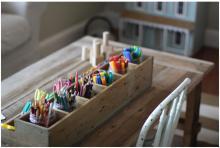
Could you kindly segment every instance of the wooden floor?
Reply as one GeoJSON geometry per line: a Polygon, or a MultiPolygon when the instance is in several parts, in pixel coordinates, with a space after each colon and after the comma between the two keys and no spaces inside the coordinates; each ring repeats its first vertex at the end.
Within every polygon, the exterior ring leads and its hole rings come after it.
{"type": "Polygon", "coordinates": [[[204,79],[202,88],[203,90],[203,92],[210,94],[219,96],[219,49],[212,48],[208,47],[204,47],[196,54],[195,54],[194,58],[201,59],[213,62],[215,63],[215,67],[214,68],[204,79]]]}

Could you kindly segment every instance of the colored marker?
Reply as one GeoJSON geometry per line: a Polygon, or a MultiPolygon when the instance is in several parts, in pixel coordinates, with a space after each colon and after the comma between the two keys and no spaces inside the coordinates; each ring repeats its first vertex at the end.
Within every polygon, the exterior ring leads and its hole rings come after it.
{"type": "Polygon", "coordinates": [[[27,101],[21,113],[22,114],[24,114],[30,111],[32,103],[31,101],[27,101]]]}
{"type": "Polygon", "coordinates": [[[2,123],[1,126],[3,128],[8,130],[15,131],[16,130],[15,126],[12,126],[6,123],[2,123]]]}
{"type": "Polygon", "coordinates": [[[75,83],[75,88],[78,93],[79,87],[78,76],[78,72],[76,72],[75,83]]]}

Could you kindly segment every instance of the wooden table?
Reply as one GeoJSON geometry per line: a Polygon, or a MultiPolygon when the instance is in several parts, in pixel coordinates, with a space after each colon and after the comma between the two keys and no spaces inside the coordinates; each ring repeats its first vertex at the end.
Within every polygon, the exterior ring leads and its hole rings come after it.
{"type": "MultiPolygon", "coordinates": [[[[129,104],[92,133],[85,137],[77,146],[133,146],[137,139],[139,131],[145,120],[154,109],[174,88],[178,86],[184,78],[188,77],[192,79],[192,83],[190,84],[184,123],[184,137],[183,141],[185,146],[194,146],[196,143],[197,134],[199,131],[199,111],[201,96],[201,85],[203,77],[212,69],[214,65],[213,63],[175,55],[144,48],[142,48],[144,54],[154,56],[153,82],[152,87],[129,104]]],[[[26,68],[22,70],[10,77],[2,81],[2,111],[6,116],[8,118],[14,117],[14,115],[21,111],[25,101],[33,97],[36,88],[40,88],[45,89],[50,88],[54,80],[61,76],[65,75],[70,72],[82,71],[89,67],[90,63],[80,61],[81,45],[87,45],[92,47],[92,43],[93,37],[87,36],[73,43],[26,68]]],[[[128,45],[116,42],[111,42],[109,43],[115,47],[127,47],[128,45]]]]}

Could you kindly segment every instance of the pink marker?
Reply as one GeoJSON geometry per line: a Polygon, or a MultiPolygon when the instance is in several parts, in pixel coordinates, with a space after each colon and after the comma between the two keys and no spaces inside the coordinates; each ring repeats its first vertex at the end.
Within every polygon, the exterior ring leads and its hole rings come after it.
{"type": "Polygon", "coordinates": [[[78,80],[78,72],[76,72],[75,83],[75,88],[78,93],[79,88],[78,90],[79,85],[78,80]]]}

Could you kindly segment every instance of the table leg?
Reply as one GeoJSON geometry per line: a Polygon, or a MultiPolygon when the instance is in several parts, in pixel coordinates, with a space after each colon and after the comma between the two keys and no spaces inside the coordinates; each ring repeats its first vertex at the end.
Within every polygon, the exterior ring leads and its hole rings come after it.
{"type": "Polygon", "coordinates": [[[187,100],[186,113],[185,117],[184,134],[183,143],[184,141],[184,146],[196,146],[197,142],[197,135],[199,131],[201,126],[199,122],[199,113],[201,98],[201,81],[188,95],[187,100]]]}

